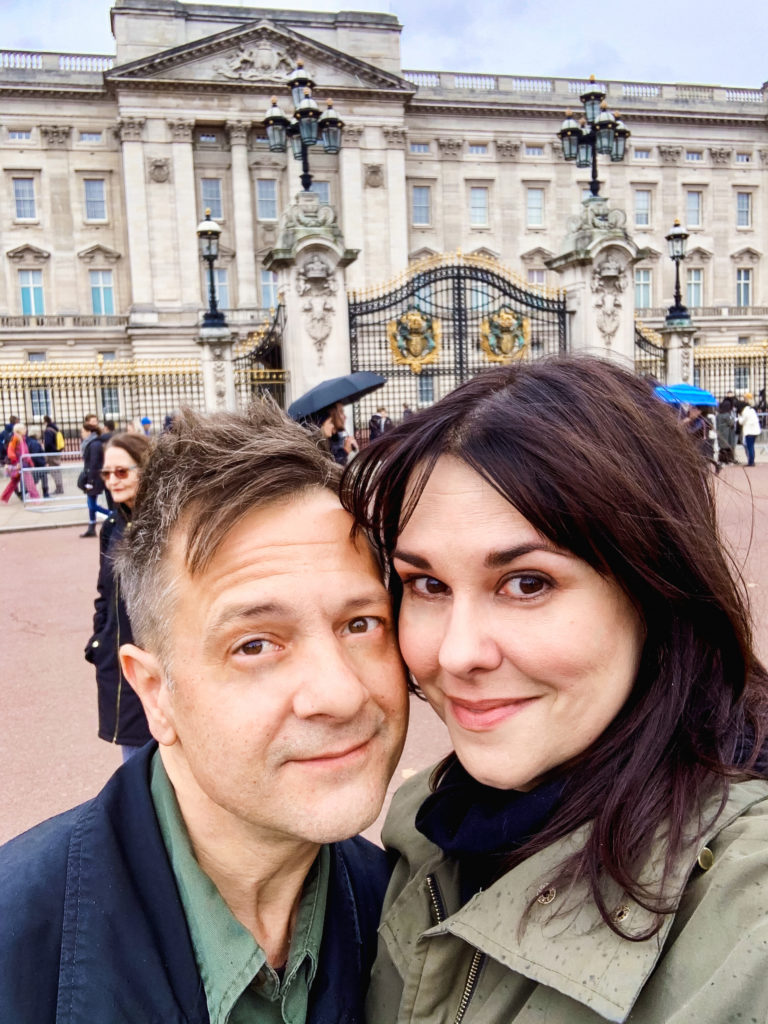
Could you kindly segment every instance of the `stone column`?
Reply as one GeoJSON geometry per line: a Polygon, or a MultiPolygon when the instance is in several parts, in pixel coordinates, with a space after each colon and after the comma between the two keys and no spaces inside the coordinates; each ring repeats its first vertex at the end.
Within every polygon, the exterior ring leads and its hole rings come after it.
{"type": "Polygon", "coordinates": [[[202,302],[198,241],[195,230],[199,219],[197,206],[192,145],[194,121],[172,120],[167,122],[172,136],[172,148],[174,171],[174,194],[177,234],[177,250],[174,255],[178,263],[182,309],[199,310],[202,302]]]}
{"type": "Polygon", "coordinates": [[[408,264],[408,207],[406,189],[405,150],[407,135],[405,127],[384,127],[383,132],[387,147],[386,156],[386,183],[389,206],[389,250],[390,277],[405,269],[408,264]]]}
{"type": "Polygon", "coordinates": [[[144,169],[143,146],[142,138],[145,118],[123,117],[117,123],[117,132],[122,144],[123,173],[131,280],[131,296],[130,319],[132,324],[149,324],[157,322],[157,314],[155,309],[148,227],[149,223],[144,169]]]}
{"type": "Polygon", "coordinates": [[[281,218],[278,245],[267,254],[264,261],[265,268],[276,272],[286,311],[286,323],[283,341],[283,363],[288,375],[288,404],[323,380],[350,372],[350,357],[345,268],[357,258],[357,250],[346,249],[333,207],[320,205],[319,198],[315,193],[301,191],[281,218]]]}
{"type": "MultiPolygon", "coordinates": [[[[363,194],[363,176],[360,144],[364,130],[362,126],[345,126],[343,133],[343,142],[339,157],[339,166],[341,217],[346,237],[351,248],[363,250],[365,232],[363,194]]],[[[348,276],[348,285],[353,288],[364,286],[364,267],[361,260],[351,265],[348,276]]]]}
{"type": "Polygon", "coordinates": [[[235,339],[228,327],[214,328],[200,327],[197,340],[201,348],[201,358],[206,412],[212,412],[224,410],[236,411],[237,405],[234,376],[233,353],[233,344],[235,339]]]}
{"type": "Polygon", "coordinates": [[[443,248],[446,252],[459,250],[462,246],[465,202],[461,192],[460,170],[459,161],[463,148],[463,140],[454,138],[438,138],[437,142],[441,158],[442,193],[443,248]]]}
{"type": "Polygon", "coordinates": [[[621,210],[610,208],[606,199],[591,197],[583,202],[582,215],[571,219],[561,254],[546,262],[548,266],[559,273],[566,291],[570,322],[570,350],[613,360],[634,370],[634,299],[631,268],[648,253],[639,249],[625,230],[626,214],[621,210]]]}
{"type": "Polygon", "coordinates": [[[237,287],[238,307],[258,307],[256,276],[253,208],[250,176],[248,164],[247,139],[250,123],[243,121],[226,122],[226,128],[229,135],[232,163],[232,181],[234,232],[236,255],[237,287]]]}
{"type": "Polygon", "coordinates": [[[696,329],[689,320],[670,323],[659,329],[658,333],[663,337],[666,350],[666,384],[671,385],[682,383],[693,384],[693,348],[694,336],[696,329]]]}

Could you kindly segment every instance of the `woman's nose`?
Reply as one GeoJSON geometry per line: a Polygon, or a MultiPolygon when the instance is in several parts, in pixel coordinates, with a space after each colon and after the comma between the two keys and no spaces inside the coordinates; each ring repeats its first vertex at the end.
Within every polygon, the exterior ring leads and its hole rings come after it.
{"type": "Polygon", "coordinates": [[[454,599],[450,614],[447,620],[438,655],[439,663],[442,669],[452,675],[466,677],[477,671],[489,671],[498,667],[502,659],[502,654],[484,610],[474,601],[454,599]]]}

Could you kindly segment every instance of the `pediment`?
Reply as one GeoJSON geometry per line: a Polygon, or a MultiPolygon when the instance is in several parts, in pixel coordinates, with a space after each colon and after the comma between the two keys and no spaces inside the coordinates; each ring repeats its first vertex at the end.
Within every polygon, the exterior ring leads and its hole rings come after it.
{"type": "Polygon", "coordinates": [[[286,85],[286,77],[300,59],[322,95],[323,90],[385,90],[410,95],[416,89],[406,80],[265,19],[256,23],[238,27],[116,67],[105,74],[105,80],[118,84],[185,84],[226,89],[256,87],[278,91],[278,102],[291,100],[286,85]]]}
{"type": "Polygon", "coordinates": [[[534,263],[543,263],[553,258],[555,254],[541,246],[537,246],[522,254],[520,258],[525,264],[534,263]]]}
{"type": "Polygon", "coordinates": [[[430,259],[439,255],[438,251],[427,247],[422,247],[417,250],[411,252],[408,257],[409,263],[416,263],[426,259],[430,259]]]}
{"type": "Polygon", "coordinates": [[[7,257],[14,262],[27,262],[42,263],[46,261],[50,258],[50,252],[30,244],[25,244],[14,249],[7,251],[7,257]]]}
{"type": "Polygon", "coordinates": [[[486,247],[480,247],[471,251],[468,255],[492,261],[498,261],[500,254],[486,247]]]}
{"type": "Polygon", "coordinates": [[[650,261],[656,262],[661,258],[662,253],[654,248],[649,246],[646,246],[641,249],[638,255],[638,263],[642,263],[650,261]]]}
{"type": "Polygon", "coordinates": [[[121,258],[121,254],[115,250],[102,244],[95,244],[79,252],[77,257],[89,263],[100,262],[108,262],[113,263],[121,258]]]}
{"type": "Polygon", "coordinates": [[[760,252],[751,247],[745,247],[736,252],[731,255],[731,259],[738,262],[745,263],[756,263],[760,260],[761,256],[760,252]]]}
{"type": "Polygon", "coordinates": [[[685,257],[687,261],[694,262],[706,262],[710,260],[713,254],[709,251],[702,247],[698,246],[690,250],[689,250],[685,257]]]}

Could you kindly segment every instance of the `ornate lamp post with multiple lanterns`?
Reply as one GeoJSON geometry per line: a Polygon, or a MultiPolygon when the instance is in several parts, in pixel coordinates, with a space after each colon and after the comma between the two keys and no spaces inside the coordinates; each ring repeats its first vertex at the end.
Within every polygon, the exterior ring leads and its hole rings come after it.
{"type": "Polygon", "coordinates": [[[276,97],[272,97],[272,105],[263,122],[266,129],[270,152],[285,152],[289,139],[294,158],[302,162],[301,184],[304,190],[309,192],[312,181],[309,165],[309,148],[321,142],[326,153],[335,154],[340,151],[343,123],[333,110],[332,102],[328,100],[327,109],[323,114],[311,94],[315,84],[305,71],[301,62],[297,62],[297,66],[288,77],[294,109],[293,119],[289,119],[278,106],[276,97]]]}
{"type": "Polygon", "coordinates": [[[627,139],[631,134],[617,115],[608,110],[604,93],[594,85],[594,74],[589,78],[594,87],[579,97],[584,106],[584,113],[577,123],[571,111],[567,111],[565,120],[557,134],[563,144],[563,155],[566,160],[575,160],[578,167],[591,169],[590,192],[596,198],[599,194],[599,184],[597,166],[597,154],[608,155],[613,163],[624,160],[627,139]]]}

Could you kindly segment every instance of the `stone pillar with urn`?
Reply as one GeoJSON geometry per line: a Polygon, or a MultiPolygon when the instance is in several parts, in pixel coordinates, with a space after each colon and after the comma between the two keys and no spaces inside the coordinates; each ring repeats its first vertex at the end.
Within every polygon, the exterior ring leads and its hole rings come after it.
{"type": "Polygon", "coordinates": [[[286,314],[283,348],[284,367],[288,375],[288,404],[323,380],[348,373],[350,369],[350,355],[345,268],[357,258],[358,250],[346,248],[334,208],[321,204],[318,194],[302,190],[280,219],[278,243],[265,257],[264,266],[278,275],[278,289],[286,314]]]}
{"type": "Polygon", "coordinates": [[[634,370],[634,347],[635,343],[633,265],[647,256],[646,251],[639,248],[625,229],[626,215],[624,211],[610,207],[606,198],[596,196],[583,200],[581,214],[569,219],[568,232],[560,252],[546,264],[560,275],[567,295],[569,318],[570,351],[593,355],[613,360],[634,370]]]}

